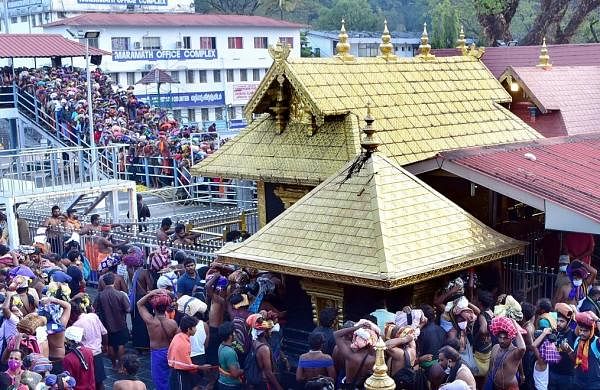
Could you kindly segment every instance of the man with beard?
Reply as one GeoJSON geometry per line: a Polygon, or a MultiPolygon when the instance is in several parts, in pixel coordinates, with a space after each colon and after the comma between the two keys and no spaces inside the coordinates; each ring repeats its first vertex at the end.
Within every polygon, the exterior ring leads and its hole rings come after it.
{"type": "Polygon", "coordinates": [[[371,373],[371,370],[375,362],[375,355],[373,347],[377,341],[379,336],[379,327],[370,321],[362,319],[355,326],[348,328],[337,330],[334,335],[339,352],[345,361],[345,366],[346,374],[343,380],[343,388],[353,390],[357,388],[362,388],[364,382],[371,373]],[[354,335],[350,343],[345,337],[351,334],[354,335]]]}
{"type": "Polygon", "coordinates": [[[598,317],[593,313],[588,311],[576,314],[575,318],[577,325],[579,337],[575,342],[574,349],[570,351],[570,356],[575,358],[575,368],[574,387],[587,390],[596,390],[600,389],[600,339],[595,333],[599,325],[598,317]]]}
{"type": "Polygon", "coordinates": [[[254,390],[283,390],[275,375],[275,367],[273,367],[273,362],[270,341],[270,333],[274,326],[273,321],[265,319],[262,314],[251,314],[246,320],[247,325],[251,328],[252,336],[253,340],[252,347],[256,354],[256,360],[262,375],[262,383],[254,386],[254,390]]]}
{"type": "Polygon", "coordinates": [[[488,381],[497,390],[519,390],[519,381],[517,377],[517,373],[520,362],[526,350],[526,346],[523,338],[520,332],[521,330],[515,321],[506,317],[495,317],[492,321],[490,329],[492,334],[497,338],[498,344],[493,347],[490,362],[488,381]],[[512,340],[516,341],[514,346],[512,340]]]}
{"type": "Polygon", "coordinates": [[[558,302],[555,306],[555,310],[557,314],[557,339],[556,343],[560,354],[560,358],[559,362],[549,364],[549,381],[548,390],[573,390],[574,367],[573,362],[569,355],[569,351],[572,351],[576,338],[575,334],[570,328],[571,322],[576,311],[573,306],[558,302]]]}
{"type": "Polygon", "coordinates": [[[476,390],[476,384],[475,379],[469,368],[462,363],[460,353],[450,346],[445,346],[440,349],[438,356],[439,365],[444,369],[446,374],[447,374],[446,383],[449,384],[455,383],[455,381],[463,381],[467,386],[469,390],[476,390]]]}

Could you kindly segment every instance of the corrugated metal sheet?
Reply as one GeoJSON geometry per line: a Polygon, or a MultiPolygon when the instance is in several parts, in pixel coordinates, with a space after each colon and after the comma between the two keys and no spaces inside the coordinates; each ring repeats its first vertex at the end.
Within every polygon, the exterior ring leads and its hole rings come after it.
{"type": "MultiPolygon", "coordinates": [[[[70,57],[79,57],[86,56],[85,45],[79,43],[68,39],[58,34],[0,34],[0,58],[29,58],[70,57]]],[[[90,55],[110,55],[111,53],[98,49],[90,47],[90,55]]]]}

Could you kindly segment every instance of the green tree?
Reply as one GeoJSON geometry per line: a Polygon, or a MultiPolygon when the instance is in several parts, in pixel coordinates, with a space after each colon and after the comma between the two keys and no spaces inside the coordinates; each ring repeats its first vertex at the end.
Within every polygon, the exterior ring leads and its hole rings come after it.
{"type": "Polygon", "coordinates": [[[430,0],[431,12],[431,22],[428,29],[431,45],[435,48],[449,48],[454,47],[458,36],[459,28],[459,17],[457,8],[453,6],[450,0],[446,0],[438,1],[430,0]]]}
{"type": "Polygon", "coordinates": [[[315,28],[321,30],[339,30],[341,24],[341,20],[345,18],[346,24],[346,29],[354,31],[378,31],[382,29],[383,21],[384,17],[378,12],[373,9],[367,0],[334,0],[330,8],[324,8],[315,24],[315,28]]]}

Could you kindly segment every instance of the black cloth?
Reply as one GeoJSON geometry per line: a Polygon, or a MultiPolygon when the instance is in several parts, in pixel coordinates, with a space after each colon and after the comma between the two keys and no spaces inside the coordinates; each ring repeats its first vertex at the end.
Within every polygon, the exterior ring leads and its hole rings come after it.
{"type": "Polygon", "coordinates": [[[600,316],[600,314],[598,310],[599,304],[594,302],[588,297],[586,297],[581,304],[581,305],[578,311],[580,312],[591,311],[598,316],[600,316]]]}
{"type": "MultiPolygon", "coordinates": [[[[590,344],[589,353],[588,368],[589,366],[588,372],[584,372],[579,366],[575,371],[574,384],[576,388],[588,390],[600,390],[600,360],[593,352],[590,344]]],[[[598,348],[600,348],[600,339],[594,335],[593,343],[597,343],[598,348]]]]}
{"type": "Polygon", "coordinates": [[[118,350],[119,346],[125,346],[129,340],[129,332],[127,328],[125,328],[121,330],[116,332],[110,333],[109,331],[108,336],[108,341],[109,345],[118,350]]]}
{"type": "Polygon", "coordinates": [[[218,352],[221,341],[218,336],[218,327],[209,327],[209,334],[212,337],[209,337],[209,341],[208,345],[206,349],[206,360],[208,364],[215,365],[219,365],[218,352]]]}
{"type": "Polygon", "coordinates": [[[426,326],[421,330],[420,335],[418,339],[418,344],[419,356],[430,354],[436,359],[438,354],[439,349],[440,349],[445,345],[446,333],[443,328],[436,324],[428,322],[426,326]]]}
{"type": "Polygon", "coordinates": [[[104,359],[102,355],[103,354],[99,354],[94,356],[93,360],[94,364],[94,371],[95,381],[97,384],[102,382],[107,378],[104,366],[104,359]]]}
{"type": "Polygon", "coordinates": [[[317,332],[322,333],[324,337],[324,341],[323,345],[322,352],[331,356],[334,348],[336,344],[335,341],[333,329],[328,327],[317,326],[313,332],[317,332]]]}
{"type": "Polygon", "coordinates": [[[194,373],[186,371],[180,370],[171,369],[169,380],[169,386],[171,390],[192,390],[195,385],[194,381],[195,377],[194,373]]]}
{"type": "Polygon", "coordinates": [[[71,280],[68,284],[71,291],[70,298],[72,298],[80,292],[80,284],[83,279],[83,275],[82,271],[76,265],[71,265],[67,268],[66,272],[71,278],[71,280]]]}
{"type": "MultiPolygon", "coordinates": [[[[561,375],[573,375],[575,370],[573,361],[570,359],[569,354],[564,352],[560,352],[561,360],[557,363],[549,363],[549,372],[561,375]]],[[[557,336],[557,344],[561,345],[565,339],[566,339],[570,347],[574,349],[574,345],[576,338],[576,336],[572,330],[569,329],[565,332],[559,332],[557,336]]]]}

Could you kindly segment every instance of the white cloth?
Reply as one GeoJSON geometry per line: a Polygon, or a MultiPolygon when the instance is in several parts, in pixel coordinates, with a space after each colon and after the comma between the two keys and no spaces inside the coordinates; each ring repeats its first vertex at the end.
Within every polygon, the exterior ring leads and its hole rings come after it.
{"type": "Polygon", "coordinates": [[[538,371],[537,367],[537,363],[535,368],[534,366],[533,375],[536,390],[546,390],[548,389],[549,377],[549,367],[547,364],[544,371],[538,371]]]}
{"type": "Polygon", "coordinates": [[[35,333],[37,342],[40,344],[47,341],[48,336],[46,326],[41,326],[37,328],[36,327],[35,333]]]}
{"type": "Polygon", "coordinates": [[[191,352],[190,356],[192,357],[206,354],[205,353],[205,348],[204,344],[206,339],[206,334],[203,321],[199,321],[196,327],[196,331],[194,335],[190,337],[191,348],[191,352]]]}
{"type": "Polygon", "coordinates": [[[450,383],[447,383],[443,385],[438,389],[440,390],[470,390],[470,389],[466,382],[460,379],[458,379],[450,383]]]}
{"type": "Polygon", "coordinates": [[[65,329],[65,339],[74,341],[78,343],[82,342],[84,331],[84,329],[80,327],[76,326],[72,326],[65,329]]]}

